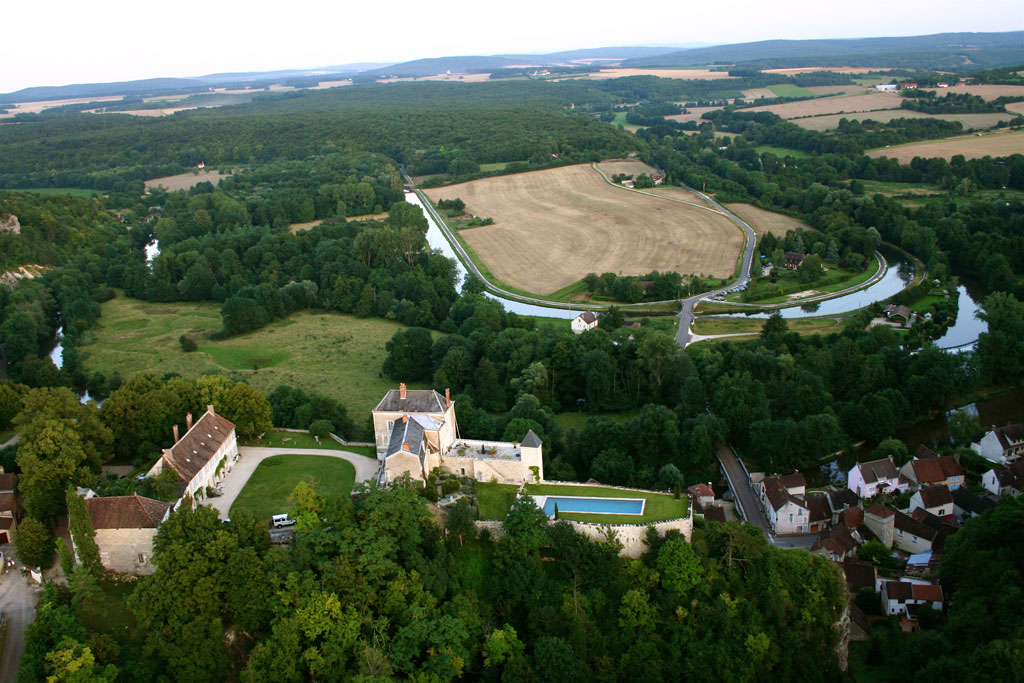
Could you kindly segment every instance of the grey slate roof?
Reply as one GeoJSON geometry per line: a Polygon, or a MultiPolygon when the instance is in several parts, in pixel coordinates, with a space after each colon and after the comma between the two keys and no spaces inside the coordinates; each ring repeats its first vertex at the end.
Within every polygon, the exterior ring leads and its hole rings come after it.
{"type": "Polygon", "coordinates": [[[408,444],[410,453],[420,456],[424,439],[424,428],[415,418],[407,421],[399,420],[395,422],[388,445],[385,456],[388,457],[403,450],[403,444],[408,444]]]}
{"type": "Polygon", "coordinates": [[[987,510],[995,506],[995,502],[986,497],[978,495],[963,488],[953,491],[952,495],[955,505],[968,512],[980,515],[987,510]]]}
{"type": "Polygon", "coordinates": [[[530,428],[521,443],[521,447],[536,448],[541,447],[542,443],[538,436],[530,428]]]}
{"type": "Polygon", "coordinates": [[[400,398],[400,390],[394,389],[389,391],[376,407],[374,412],[405,412],[412,413],[416,412],[425,413],[429,412],[440,413],[445,413],[445,397],[433,390],[407,390],[405,399],[400,398]]]}
{"type": "Polygon", "coordinates": [[[871,484],[881,480],[895,479],[898,478],[899,474],[890,458],[882,459],[858,464],[865,482],[871,484]]]}
{"type": "Polygon", "coordinates": [[[1024,440],[1024,424],[1009,424],[1003,427],[998,427],[994,430],[999,442],[1004,449],[1008,449],[1024,440]]]}

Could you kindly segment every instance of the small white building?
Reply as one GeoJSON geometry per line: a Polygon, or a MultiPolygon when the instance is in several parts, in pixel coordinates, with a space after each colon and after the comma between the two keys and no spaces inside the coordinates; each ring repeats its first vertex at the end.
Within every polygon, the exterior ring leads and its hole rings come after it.
{"type": "Polygon", "coordinates": [[[898,88],[898,84],[879,84],[874,86],[875,90],[879,92],[896,92],[898,88]]]}
{"type": "Polygon", "coordinates": [[[930,513],[940,517],[953,514],[954,503],[952,493],[945,485],[933,485],[921,489],[912,495],[910,502],[910,511],[920,508],[930,513]]]}
{"type": "Polygon", "coordinates": [[[580,334],[598,327],[598,317],[591,311],[585,311],[572,320],[571,327],[574,334],[580,334]]]}
{"type": "Polygon", "coordinates": [[[972,444],[971,449],[988,460],[997,464],[1004,464],[1024,454],[1024,424],[1019,423],[1000,427],[995,427],[984,436],[979,443],[972,444]]]}
{"type": "Polygon", "coordinates": [[[888,615],[903,615],[913,620],[917,617],[917,606],[926,605],[937,611],[942,611],[944,600],[943,592],[940,585],[922,584],[899,581],[886,581],[882,583],[881,602],[884,613],[888,615]]]}
{"type": "Polygon", "coordinates": [[[985,490],[997,496],[1019,496],[1024,490],[1024,459],[1018,459],[1006,465],[999,465],[985,472],[982,477],[982,485],[985,490]]]}
{"type": "Polygon", "coordinates": [[[864,463],[857,463],[848,473],[848,488],[858,495],[862,499],[871,498],[882,493],[907,490],[908,484],[902,481],[891,457],[864,463]]]}
{"type": "Polygon", "coordinates": [[[195,506],[206,498],[206,488],[215,485],[229,471],[239,455],[234,424],[214,412],[214,407],[210,404],[201,418],[193,424],[191,413],[186,416],[187,433],[179,439],[177,425],[173,427],[175,442],[170,449],[165,449],[162,456],[147,473],[147,477],[157,476],[166,468],[171,468],[176,472],[183,485],[181,497],[190,496],[195,506]]]}

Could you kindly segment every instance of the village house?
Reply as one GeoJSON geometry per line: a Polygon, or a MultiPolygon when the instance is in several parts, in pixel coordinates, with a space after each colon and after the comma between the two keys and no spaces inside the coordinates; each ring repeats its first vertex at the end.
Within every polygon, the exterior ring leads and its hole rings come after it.
{"type": "Polygon", "coordinates": [[[848,487],[862,499],[870,498],[883,493],[890,493],[894,491],[906,491],[908,487],[907,482],[900,479],[899,473],[890,457],[888,458],[862,463],[856,463],[848,474],[848,487]]]}
{"type": "Polygon", "coordinates": [[[916,621],[920,605],[925,605],[937,611],[941,612],[943,608],[944,598],[941,585],[922,584],[899,581],[884,581],[881,588],[881,604],[883,612],[888,615],[902,615],[916,621]]]}
{"type": "Polygon", "coordinates": [[[1017,423],[1001,427],[995,427],[984,436],[979,443],[972,444],[971,449],[993,463],[1004,465],[1020,456],[1024,451],[1024,424],[1017,423]]]}
{"type": "Polygon", "coordinates": [[[160,524],[168,518],[174,504],[136,495],[108,497],[96,497],[93,491],[87,489],[84,493],[86,507],[93,527],[102,565],[107,569],[116,573],[143,575],[152,573],[157,569],[152,563],[153,542],[160,524]]]}
{"type": "Polygon", "coordinates": [[[17,475],[4,472],[0,466],[0,544],[13,542],[13,533],[16,527],[16,497],[15,493],[17,480],[17,475]]]}
{"type": "Polygon", "coordinates": [[[418,481],[425,481],[432,470],[437,469],[482,481],[496,481],[500,483],[523,483],[543,480],[542,442],[531,429],[520,443],[472,440],[459,438],[454,402],[446,389],[444,397],[434,390],[409,390],[403,382],[397,390],[390,390],[372,412],[378,459],[382,461],[379,483],[390,482],[405,474],[418,481]]]}
{"type": "Polygon", "coordinates": [[[916,314],[908,307],[904,305],[889,304],[883,311],[887,319],[891,322],[896,323],[904,327],[912,325],[916,320],[916,314]]]}
{"type": "Polygon", "coordinates": [[[572,332],[575,334],[580,334],[598,327],[598,317],[591,311],[585,311],[572,320],[571,325],[572,332]]]}
{"type": "Polygon", "coordinates": [[[829,491],[827,495],[830,509],[832,514],[832,525],[839,523],[840,513],[849,508],[858,509],[860,500],[856,494],[848,488],[839,490],[829,491]]]}
{"type": "Polygon", "coordinates": [[[920,508],[930,513],[940,517],[953,514],[953,496],[949,489],[942,485],[927,486],[914,493],[910,500],[910,511],[920,508]]]}
{"type": "Polygon", "coordinates": [[[880,504],[876,504],[871,506],[864,511],[864,524],[871,533],[882,543],[888,548],[892,548],[894,543],[894,511],[880,504]]]}
{"type": "Polygon", "coordinates": [[[785,252],[785,262],[784,267],[788,269],[798,269],[807,255],[802,253],[794,252],[785,252]]]}
{"type": "Polygon", "coordinates": [[[946,486],[951,492],[960,488],[964,485],[964,472],[958,460],[953,456],[940,456],[930,449],[922,445],[915,454],[914,459],[904,465],[900,470],[900,474],[914,487],[924,487],[936,485],[946,486]]]}
{"type": "Polygon", "coordinates": [[[982,485],[985,490],[999,497],[1010,496],[1019,496],[1024,490],[1024,459],[1018,459],[1006,465],[997,466],[984,473],[982,477],[982,485]]]}
{"type": "Polygon", "coordinates": [[[713,505],[715,500],[715,494],[710,484],[700,483],[690,486],[687,490],[695,506],[699,505],[703,507],[713,505]]]}
{"type": "Polygon", "coordinates": [[[193,424],[191,412],[186,417],[186,434],[179,438],[177,425],[173,426],[174,442],[170,449],[165,449],[162,456],[147,473],[147,477],[156,477],[168,467],[176,472],[181,486],[181,498],[190,497],[194,506],[206,497],[207,487],[215,486],[231,468],[239,456],[234,424],[214,412],[214,406],[209,405],[206,412],[193,424]]]}
{"type": "Polygon", "coordinates": [[[961,488],[953,491],[954,509],[954,515],[962,521],[968,518],[978,516],[995,506],[995,502],[987,497],[976,494],[965,488],[961,488]]]}
{"type": "Polygon", "coordinates": [[[810,553],[821,555],[835,562],[840,562],[848,558],[854,558],[860,543],[845,526],[837,526],[832,529],[822,533],[810,549],[810,553]]]}
{"type": "Polygon", "coordinates": [[[934,549],[936,544],[940,537],[938,530],[902,512],[896,511],[892,518],[895,545],[898,549],[911,554],[922,553],[934,549]]]}
{"type": "Polygon", "coordinates": [[[773,533],[777,535],[801,533],[811,533],[823,530],[831,519],[831,513],[825,495],[806,497],[806,481],[803,475],[798,472],[790,475],[767,477],[760,482],[759,494],[773,533]]]}

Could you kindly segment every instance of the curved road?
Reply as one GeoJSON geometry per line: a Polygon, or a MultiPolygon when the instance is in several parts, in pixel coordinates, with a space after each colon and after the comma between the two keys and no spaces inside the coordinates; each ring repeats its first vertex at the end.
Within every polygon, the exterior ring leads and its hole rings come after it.
{"type": "Polygon", "coordinates": [[[723,214],[739,226],[746,233],[746,244],[738,278],[726,286],[681,300],[681,310],[679,314],[679,326],[676,336],[676,340],[680,347],[685,349],[693,340],[693,336],[690,331],[694,316],[694,308],[697,303],[706,298],[723,292],[734,287],[748,283],[751,279],[749,273],[754,250],[756,246],[756,233],[751,226],[707,195],[681,183],[680,186],[695,194],[716,210],[723,214]]]}

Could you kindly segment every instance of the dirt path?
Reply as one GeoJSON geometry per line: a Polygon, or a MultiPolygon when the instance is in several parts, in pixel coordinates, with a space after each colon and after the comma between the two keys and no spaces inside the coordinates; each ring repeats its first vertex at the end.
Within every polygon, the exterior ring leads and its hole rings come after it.
{"type": "Polygon", "coordinates": [[[332,449],[296,449],[265,447],[240,447],[240,458],[234,465],[222,483],[222,495],[211,499],[210,504],[220,513],[220,517],[226,519],[232,505],[260,462],[268,457],[276,455],[318,455],[345,459],[355,467],[355,484],[374,479],[380,465],[378,460],[354,453],[332,449]]]}
{"type": "MultiPolygon", "coordinates": [[[[30,586],[27,580],[16,566],[0,578],[0,610],[8,617],[7,638],[2,661],[0,661],[0,683],[11,683],[15,680],[24,646],[25,629],[33,621],[35,614],[36,595],[39,589],[30,586]]],[[[8,549],[13,549],[12,546],[5,546],[5,556],[8,549]]]]}

